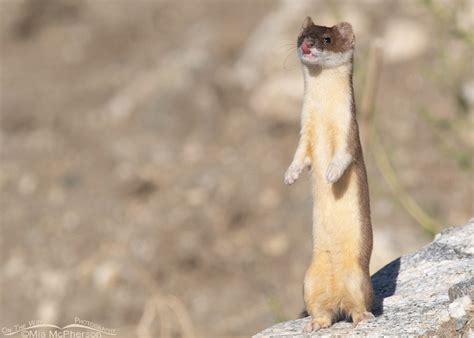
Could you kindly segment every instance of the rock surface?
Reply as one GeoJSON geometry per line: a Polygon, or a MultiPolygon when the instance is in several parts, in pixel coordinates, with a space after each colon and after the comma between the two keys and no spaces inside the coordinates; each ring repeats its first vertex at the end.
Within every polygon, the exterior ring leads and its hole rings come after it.
{"type": "MultiPolygon", "coordinates": [[[[441,335],[445,336],[458,335],[465,336],[473,334],[473,316],[472,297],[474,285],[474,218],[468,224],[447,229],[437,235],[433,242],[414,253],[396,259],[373,275],[372,280],[375,292],[374,313],[377,317],[354,328],[350,322],[340,322],[327,329],[314,332],[312,336],[357,335],[379,336],[384,335],[441,335]]],[[[302,336],[302,330],[309,317],[280,323],[259,333],[254,337],[285,337],[302,336]]]]}

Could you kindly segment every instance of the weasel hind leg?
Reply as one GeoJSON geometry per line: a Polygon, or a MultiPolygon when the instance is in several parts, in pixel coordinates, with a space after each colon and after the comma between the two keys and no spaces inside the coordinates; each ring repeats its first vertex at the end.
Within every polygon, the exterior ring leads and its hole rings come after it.
{"type": "Polygon", "coordinates": [[[334,311],[331,293],[332,288],[329,271],[324,271],[324,267],[328,266],[325,262],[326,257],[322,256],[314,260],[306,273],[304,287],[304,298],[306,309],[311,318],[304,328],[304,332],[311,332],[331,326],[334,314],[334,311]]]}
{"type": "Polygon", "coordinates": [[[372,304],[372,289],[370,277],[360,272],[355,274],[350,274],[346,280],[345,294],[343,295],[341,303],[341,310],[352,317],[352,320],[355,326],[363,321],[373,319],[374,315],[370,311],[372,304]]]}

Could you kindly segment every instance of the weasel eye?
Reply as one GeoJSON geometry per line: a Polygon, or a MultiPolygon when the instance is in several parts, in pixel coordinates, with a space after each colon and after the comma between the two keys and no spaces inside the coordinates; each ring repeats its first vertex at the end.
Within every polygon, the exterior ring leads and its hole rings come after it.
{"type": "Polygon", "coordinates": [[[330,44],[331,42],[331,38],[329,37],[325,37],[324,40],[325,43],[330,44]]]}

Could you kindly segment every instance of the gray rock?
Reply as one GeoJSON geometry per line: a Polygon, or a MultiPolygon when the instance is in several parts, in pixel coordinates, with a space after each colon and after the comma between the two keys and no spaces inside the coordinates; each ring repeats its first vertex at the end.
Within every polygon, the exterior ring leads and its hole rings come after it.
{"type": "Polygon", "coordinates": [[[466,295],[469,295],[472,300],[474,300],[474,277],[473,277],[468,280],[461,282],[450,287],[448,291],[449,298],[452,302],[453,301],[458,298],[460,298],[466,295]]]}
{"type": "Polygon", "coordinates": [[[448,311],[451,318],[456,319],[460,319],[466,317],[471,305],[472,305],[472,301],[469,296],[464,296],[460,298],[459,298],[452,302],[449,306],[449,311],[448,311]]]}
{"type": "MultiPolygon", "coordinates": [[[[374,312],[376,318],[360,324],[356,327],[348,326],[346,322],[340,322],[327,329],[314,332],[312,336],[334,336],[338,335],[369,336],[394,335],[398,336],[425,335],[467,335],[472,334],[473,312],[471,302],[465,302],[465,315],[460,318],[453,318],[448,315],[449,305],[461,297],[472,296],[472,285],[474,273],[474,218],[465,225],[451,228],[445,230],[436,236],[433,242],[414,253],[400,257],[387,265],[372,276],[372,281],[375,293],[374,312]]],[[[255,335],[254,337],[292,337],[305,336],[302,332],[304,325],[310,318],[289,321],[277,324],[255,335]]]]}

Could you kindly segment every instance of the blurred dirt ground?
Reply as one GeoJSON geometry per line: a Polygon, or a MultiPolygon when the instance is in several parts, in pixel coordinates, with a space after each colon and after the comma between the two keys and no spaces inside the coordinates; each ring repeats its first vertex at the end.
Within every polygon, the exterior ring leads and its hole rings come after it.
{"type": "MultiPolygon", "coordinates": [[[[117,330],[120,336],[194,336],[205,337],[248,336],[279,320],[295,318],[302,309],[302,279],[311,255],[311,201],[308,174],[291,187],[283,185],[283,176],[297,144],[302,81],[293,45],[304,15],[311,14],[317,23],[331,24],[344,20],[352,22],[356,32],[355,88],[358,104],[364,87],[369,47],[378,36],[384,43],[385,56],[376,99],[375,125],[402,187],[429,214],[445,227],[463,223],[473,215],[473,115],[474,93],[472,1],[245,1],[0,0],[0,47],[1,133],[0,138],[1,289],[0,325],[4,327],[37,319],[63,326],[79,317],[117,330]]],[[[394,258],[422,246],[431,238],[404,209],[376,166],[371,146],[365,149],[371,195],[375,242],[372,266],[373,272],[394,258]]]]}

